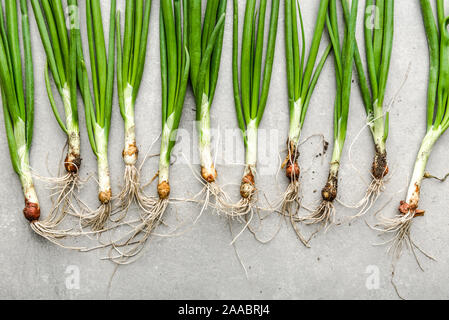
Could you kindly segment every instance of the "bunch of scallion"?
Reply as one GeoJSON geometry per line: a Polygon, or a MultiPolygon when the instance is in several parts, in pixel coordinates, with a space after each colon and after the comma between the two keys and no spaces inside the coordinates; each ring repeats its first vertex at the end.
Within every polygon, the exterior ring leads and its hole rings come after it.
{"type": "Polygon", "coordinates": [[[187,10],[189,22],[188,44],[191,61],[190,77],[196,102],[196,118],[199,137],[199,148],[201,168],[201,177],[204,184],[205,201],[204,208],[208,206],[211,194],[216,200],[215,207],[221,208],[228,199],[216,181],[218,174],[213,160],[211,148],[211,142],[210,113],[216,89],[222,52],[227,0],[211,0],[207,1],[204,20],[202,24],[202,0],[188,0],[188,10],[187,10]]]}
{"type": "Polygon", "coordinates": [[[110,260],[118,264],[129,264],[140,253],[148,239],[161,220],[169,204],[170,189],[169,176],[171,155],[177,139],[177,132],[180,122],[186,94],[190,70],[190,58],[187,47],[188,39],[187,1],[175,0],[160,0],[160,44],[162,91],[162,129],[157,191],[159,198],[145,197],[140,222],[132,227],[132,231],[114,242],[112,248],[117,254],[111,253],[110,260]]]}
{"type": "Polygon", "coordinates": [[[306,44],[302,14],[298,3],[294,0],[285,0],[285,35],[288,91],[290,115],[290,123],[287,144],[287,156],[281,167],[286,169],[286,175],[290,182],[289,186],[282,197],[280,205],[283,214],[288,213],[291,218],[298,212],[300,205],[300,169],[298,161],[300,155],[299,150],[300,139],[310,101],[322,70],[332,48],[332,45],[328,45],[318,63],[315,67],[324,30],[329,3],[329,0],[321,0],[317,16],[314,34],[310,48],[309,55],[306,62],[306,44]],[[298,24],[301,26],[302,50],[300,50],[299,34],[298,24]],[[298,21],[298,12],[299,14],[299,24],[298,21]]]}
{"type": "Polygon", "coordinates": [[[238,217],[245,217],[252,212],[256,201],[257,188],[255,182],[257,159],[258,135],[258,129],[264,113],[267,102],[271,79],[277,33],[280,0],[271,0],[271,14],[269,27],[268,42],[264,42],[265,32],[265,25],[267,6],[267,0],[261,0],[256,15],[256,0],[247,0],[244,20],[242,42],[240,68],[240,76],[239,72],[239,25],[238,0],[234,0],[233,52],[233,81],[235,106],[239,128],[242,132],[246,151],[245,167],[240,189],[241,198],[239,202],[231,206],[230,215],[238,217]],[[266,46],[264,69],[262,73],[263,54],[266,46]]]}
{"type": "Polygon", "coordinates": [[[421,251],[413,241],[410,234],[412,222],[415,217],[423,215],[424,211],[419,209],[420,193],[423,179],[433,177],[426,172],[426,166],[434,145],[449,127],[449,33],[447,29],[449,22],[449,17],[444,14],[444,1],[437,0],[437,18],[435,18],[430,0],[420,0],[422,14],[428,41],[430,57],[430,67],[427,106],[427,129],[416,159],[413,172],[405,201],[400,201],[399,214],[392,218],[381,216],[378,227],[381,231],[394,234],[393,238],[388,242],[392,244],[390,249],[395,259],[400,257],[404,244],[409,246],[413,252],[417,249],[421,251]]]}
{"type": "Polygon", "coordinates": [[[322,197],[322,202],[315,212],[300,219],[306,224],[322,224],[325,228],[334,223],[335,215],[336,211],[333,202],[337,198],[338,186],[338,175],[340,167],[340,162],[346,138],[348,119],[354,59],[356,23],[357,18],[358,0],[352,0],[350,5],[350,0],[341,0],[343,10],[347,12],[348,19],[346,19],[345,34],[342,44],[340,40],[337,13],[337,0],[330,0],[329,5],[328,15],[326,19],[328,32],[332,45],[334,54],[335,62],[337,93],[334,108],[334,140],[333,151],[328,178],[327,182],[321,193],[322,197]]]}
{"type": "Polygon", "coordinates": [[[120,16],[117,12],[117,84],[119,99],[119,103],[121,115],[124,121],[125,133],[125,145],[122,156],[125,164],[124,181],[123,187],[118,197],[119,201],[119,205],[118,209],[123,213],[119,220],[124,217],[131,204],[135,201],[141,206],[145,204],[144,196],[142,193],[140,183],[140,170],[136,167],[139,152],[136,142],[135,111],[135,105],[143,75],[147,50],[147,46],[149,29],[151,6],[152,0],[126,0],[125,25],[124,35],[122,44],[120,16]]]}
{"type": "Polygon", "coordinates": [[[372,176],[372,180],[363,199],[360,204],[361,210],[357,216],[365,214],[372,206],[379,197],[384,188],[384,179],[387,175],[389,170],[387,160],[386,142],[388,137],[389,129],[389,111],[384,109],[385,94],[389,71],[393,44],[394,24],[394,0],[367,0],[365,10],[365,27],[364,25],[366,60],[368,68],[369,81],[367,78],[362,64],[362,60],[357,45],[355,51],[355,61],[359,78],[360,86],[364,104],[368,119],[368,124],[372,134],[375,148],[375,155],[371,172],[372,176]],[[373,21],[372,25],[368,21],[373,21]]]}
{"type": "Polygon", "coordinates": [[[87,34],[89,48],[91,75],[93,87],[93,95],[91,92],[89,78],[84,58],[81,38],[77,38],[77,70],[79,87],[84,102],[87,131],[92,150],[97,158],[99,193],[98,197],[101,204],[97,210],[87,212],[82,214],[81,219],[83,224],[90,227],[95,231],[102,230],[110,215],[112,195],[108,159],[108,147],[113,97],[113,91],[115,75],[115,22],[116,0],[111,0],[108,53],[106,49],[100,0],[86,0],[87,34]]]}
{"type": "Polygon", "coordinates": [[[77,43],[80,36],[77,0],[67,0],[68,12],[65,16],[62,0],[51,0],[45,1],[31,0],[35,17],[45,51],[47,60],[45,72],[45,80],[49,101],[55,117],[62,130],[66,134],[68,150],[64,163],[67,175],[53,179],[47,179],[55,185],[57,197],[54,207],[44,221],[33,224],[34,231],[49,239],[59,238],[67,235],[67,231],[56,230],[67,214],[80,182],[78,174],[81,166],[80,143],[80,136],[78,119],[77,96],[77,72],[76,68],[77,52],[77,43]],[[52,75],[54,83],[62,101],[65,115],[64,121],[58,110],[51,86],[49,69],[52,75]]]}
{"type": "Polygon", "coordinates": [[[34,86],[33,63],[31,48],[30,29],[27,4],[26,0],[20,0],[20,8],[21,16],[24,62],[22,56],[19,40],[19,21],[17,11],[17,0],[4,0],[6,20],[3,14],[3,7],[0,3],[0,88],[7,139],[13,168],[19,177],[22,186],[25,202],[24,217],[34,225],[40,218],[40,208],[34,185],[30,168],[29,157],[33,135],[34,113],[34,86]],[[23,67],[25,71],[25,89],[23,79],[23,67]]]}

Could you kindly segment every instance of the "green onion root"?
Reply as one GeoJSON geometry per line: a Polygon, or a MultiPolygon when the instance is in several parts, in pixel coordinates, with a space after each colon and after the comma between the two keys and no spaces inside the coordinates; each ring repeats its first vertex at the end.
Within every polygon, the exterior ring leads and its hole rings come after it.
{"type": "Polygon", "coordinates": [[[387,154],[384,146],[375,145],[375,155],[371,170],[372,179],[365,193],[364,197],[357,206],[360,209],[358,214],[351,218],[356,218],[364,215],[369,212],[369,211],[383,192],[385,189],[385,179],[389,172],[389,169],[387,159],[387,154]]]}
{"type": "Polygon", "coordinates": [[[395,257],[399,257],[403,249],[404,241],[408,241],[412,246],[416,247],[410,237],[410,231],[413,219],[420,216],[424,215],[425,211],[418,208],[419,204],[422,181],[424,180],[426,167],[429,157],[436,142],[442,134],[442,130],[439,128],[429,130],[424,139],[421,146],[416,160],[412,177],[408,190],[406,200],[401,202],[399,208],[399,214],[392,218],[381,216],[380,215],[379,222],[376,226],[384,233],[392,233],[395,235],[391,240],[392,245],[390,250],[394,253],[395,257]]]}
{"type": "Polygon", "coordinates": [[[136,141],[134,108],[133,99],[133,89],[129,83],[124,91],[124,111],[125,115],[124,119],[125,131],[125,146],[122,155],[125,166],[125,170],[123,180],[123,187],[117,198],[119,199],[118,210],[122,213],[117,221],[123,220],[131,205],[135,200],[139,205],[146,201],[142,200],[142,195],[140,183],[140,171],[136,166],[138,159],[139,152],[136,141]]]}
{"type": "Polygon", "coordinates": [[[337,141],[334,147],[334,151],[328,177],[327,182],[321,192],[322,201],[318,208],[314,212],[308,216],[301,218],[301,221],[308,225],[315,224],[322,224],[325,229],[329,228],[329,227],[335,223],[335,216],[336,212],[334,204],[333,205],[334,201],[337,197],[338,191],[338,177],[340,165],[341,152],[342,148],[337,141]]]}
{"type": "Polygon", "coordinates": [[[138,193],[139,199],[138,203],[143,212],[140,215],[140,222],[136,225],[132,227],[132,231],[128,234],[112,243],[111,248],[116,255],[111,253],[108,259],[117,264],[129,264],[133,262],[144,247],[145,243],[153,233],[154,229],[158,226],[168,206],[170,193],[169,175],[170,163],[168,154],[170,131],[166,126],[163,132],[168,133],[162,136],[161,151],[158,176],[159,181],[157,186],[158,198],[150,197],[146,196],[139,188],[138,193]]]}
{"type": "Polygon", "coordinates": [[[199,215],[199,218],[207,207],[212,207],[219,214],[228,214],[229,210],[231,206],[229,197],[217,182],[218,173],[215,166],[212,154],[210,124],[210,113],[209,98],[205,94],[203,95],[200,118],[198,122],[199,140],[199,150],[201,170],[201,177],[200,182],[203,183],[204,187],[199,194],[202,196],[202,210],[199,215]]]}
{"type": "Polygon", "coordinates": [[[248,217],[246,216],[252,213],[257,200],[256,198],[257,190],[255,180],[257,160],[258,133],[258,129],[256,120],[251,120],[248,124],[246,132],[247,143],[246,154],[246,162],[243,177],[241,182],[240,191],[241,198],[239,202],[231,207],[230,216],[235,217],[248,217]]]}
{"type": "Polygon", "coordinates": [[[287,188],[283,194],[279,203],[278,208],[280,206],[282,215],[288,214],[291,218],[296,214],[299,209],[300,199],[300,180],[300,169],[298,161],[300,155],[298,149],[298,145],[296,142],[289,138],[287,142],[287,155],[284,161],[281,166],[281,170],[285,168],[285,173],[290,182],[287,188]],[[296,209],[295,213],[292,207],[296,205],[296,209]]]}

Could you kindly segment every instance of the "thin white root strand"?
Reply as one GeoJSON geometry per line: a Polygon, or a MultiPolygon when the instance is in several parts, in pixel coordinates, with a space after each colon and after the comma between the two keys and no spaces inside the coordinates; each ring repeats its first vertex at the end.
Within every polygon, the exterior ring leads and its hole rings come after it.
{"type": "Polygon", "coordinates": [[[185,200],[189,202],[194,202],[202,205],[200,212],[195,220],[195,224],[202,215],[207,208],[211,208],[219,215],[227,215],[228,206],[229,208],[230,199],[223,189],[215,182],[208,183],[208,182],[203,181],[204,187],[192,200],[185,200]]]}
{"type": "Polygon", "coordinates": [[[134,201],[138,202],[139,198],[140,190],[140,174],[138,169],[133,165],[126,165],[123,179],[124,183],[123,187],[120,193],[117,197],[118,203],[117,207],[112,212],[111,216],[114,216],[119,213],[119,217],[111,220],[116,223],[122,221],[125,217],[130,207],[134,201]]]}
{"type": "Polygon", "coordinates": [[[217,210],[225,214],[232,219],[236,219],[242,222],[245,222],[247,215],[251,214],[256,207],[257,202],[256,197],[253,195],[248,198],[241,198],[237,203],[233,204],[228,202],[218,204],[221,206],[217,210]]]}
{"type": "Polygon", "coordinates": [[[437,180],[441,182],[445,182],[449,177],[449,173],[447,174],[442,178],[440,178],[430,174],[431,173],[426,172],[424,176],[424,178],[429,179],[433,179],[437,180]]]}
{"type": "Polygon", "coordinates": [[[147,240],[152,236],[155,229],[161,221],[169,203],[168,199],[163,200],[159,199],[154,204],[151,210],[145,209],[141,215],[141,221],[135,226],[129,226],[134,229],[124,236],[117,240],[112,241],[108,246],[110,246],[110,251],[109,255],[106,259],[120,265],[127,265],[137,260],[139,253],[142,251],[147,240]]]}
{"type": "Polygon", "coordinates": [[[146,197],[143,193],[142,188],[140,181],[140,173],[144,164],[148,159],[158,155],[150,155],[151,150],[160,137],[159,135],[151,144],[146,153],[144,158],[142,162],[138,168],[134,165],[125,165],[124,179],[124,184],[120,193],[112,200],[118,200],[118,206],[112,210],[111,216],[119,215],[119,217],[111,220],[116,223],[122,221],[126,215],[130,207],[134,201],[141,207],[147,202],[146,197]]]}
{"type": "Polygon", "coordinates": [[[274,208],[279,208],[277,211],[281,216],[289,218],[289,220],[298,238],[306,247],[310,247],[309,240],[306,240],[296,224],[302,220],[299,216],[299,211],[301,207],[300,188],[300,184],[298,180],[290,182],[290,183],[282,196],[280,201],[274,208]]]}
{"type": "Polygon", "coordinates": [[[421,270],[423,269],[416,253],[415,249],[431,260],[435,260],[434,258],[422,250],[411,238],[411,227],[416,214],[414,211],[411,211],[404,215],[397,215],[391,218],[386,217],[382,215],[379,216],[379,223],[375,225],[372,229],[381,232],[382,234],[389,233],[395,234],[391,239],[376,245],[381,245],[390,244],[388,251],[393,257],[393,261],[396,262],[400,257],[403,251],[404,247],[408,247],[412,252],[417,263],[421,270]]]}
{"type": "MultiPolygon", "coordinates": [[[[67,247],[56,241],[67,237],[74,237],[82,235],[84,233],[73,231],[73,228],[69,229],[58,229],[61,224],[69,213],[75,199],[76,200],[80,187],[84,182],[75,174],[66,174],[65,176],[56,178],[41,178],[51,184],[50,190],[53,190],[51,197],[53,204],[51,209],[49,215],[42,220],[32,223],[31,227],[37,234],[62,247],[67,247]]],[[[70,248],[74,250],[79,248],[70,248]]]]}
{"type": "Polygon", "coordinates": [[[300,184],[298,180],[290,182],[290,183],[285,191],[282,195],[280,201],[273,207],[279,208],[281,215],[288,216],[296,216],[301,206],[301,200],[299,190],[300,192],[300,184]]]}
{"type": "MultiPolygon", "coordinates": [[[[233,243],[232,246],[233,246],[236,257],[245,273],[246,279],[249,280],[249,276],[248,271],[238,251],[237,247],[235,243],[233,243]]],[[[228,219],[228,224],[231,235],[234,239],[234,236],[232,228],[231,219],[228,219]]]]}
{"type": "Polygon", "coordinates": [[[228,195],[220,185],[216,182],[207,182],[201,175],[197,174],[197,170],[193,166],[184,153],[181,154],[187,163],[190,169],[192,174],[197,181],[203,185],[203,189],[191,199],[187,199],[184,201],[196,203],[202,205],[201,210],[196,219],[195,222],[196,223],[202,215],[207,208],[212,208],[217,214],[222,215],[226,215],[232,206],[230,197],[228,195]]]}
{"type": "Polygon", "coordinates": [[[301,222],[307,225],[322,224],[324,229],[327,231],[335,222],[336,210],[333,202],[323,200],[318,208],[314,212],[307,216],[299,218],[301,222]]]}
{"type": "Polygon", "coordinates": [[[112,207],[111,202],[102,204],[96,210],[92,211],[86,211],[81,214],[81,223],[82,227],[90,227],[94,231],[103,231],[111,213],[112,207]]]}
{"type": "Polygon", "coordinates": [[[374,178],[371,182],[364,196],[356,207],[361,209],[356,215],[349,217],[350,221],[358,218],[365,215],[370,211],[381,195],[385,190],[385,183],[384,179],[376,179],[374,178]]]}

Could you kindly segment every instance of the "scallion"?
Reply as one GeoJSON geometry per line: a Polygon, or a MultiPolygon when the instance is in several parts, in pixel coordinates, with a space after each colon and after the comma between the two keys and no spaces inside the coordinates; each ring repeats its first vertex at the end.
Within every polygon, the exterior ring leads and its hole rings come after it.
{"type": "Polygon", "coordinates": [[[90,57],[91,75],[93,86],[93,95],[90,89],[89,78],[84,59],[82,44],[79,36],[76,47],[77,53],[78,82],[84,103],[87,131],[92,149],[97,158],[99,193],[98,197],[101,204],[97,210],[83,214],[82,221],[84,225],[91,226],[94,231],[102,230],[110,215],[112,195],[108,158],[108,147],[113,97],[113,90],[115,75],[115,28],[116,0],[111,0],[111,3],[108,52],[106,49],[100,0],[86,0],[87,34],[90,57]]]}
{"type": "Polygon", "coordinates": [[[64,176],[48,180],[56,185],[58,195],[54,207],[45,219],[33,225],[35,231],[48,239],[53,239],[65,236],[67,232],[57,230],[58,226],[63,220],[67,214],[74,196],[79,184],[79,172],[81,165],[81,156],[79,124],[78,119],[77,96],[76,44],[80,36],[77,0],[67,0],[69,11],[65,16],[62,1],[58,0],[51,0],[47,1],[31,0],[32,6],[47,60],[45,71],[45,82],[50,105],[56,119],[62,130],[66,134],[68,150],[64,164],[67,174],[64,176]],[[65,119],[63,120],[58,110],[51,86],[49,70],[50,71],[64,107],[65,119]]]}
{"type": "Polygon", "coordinates": [[[125,131],[125,145],[122,156],[125,164],[124,185],[118,197],[119,201],[119,210],[123,212],[119,220],[125,215],[134,200],[141,206],[146,202],[142,193],[140,185],[140,173],[136,166],[139,151],[137,147],[136,139],[135,116],[135,106],[136,100],[140,87],[144,70],[147,48],[151,8],[152,0],[126,0],[125,27],[123,41],[121,36],[120,13],[118,12],[116,22],[118,40],[117,45],[117,84],[119,99],[120,112],[124,121],[125,131]]]}
{"type": "Polygon", "coordinates": [[[246,6],[242,40],[240,74],[239,73],[239,25],[238,0],[234,0],[233,53],[233,81],[235,106],[239,128],[242,132],[246,151],[245,162],[245,167],[240,189],[241,198],[239,202],[231,207],[231,216],[246,216],[251,213],[255,203],[257,190],[255,182],[257,159],[258,135],[258,129],[264,113],[267,102],[271,79],[277,33],[279,12],[279,0],[271,0],[271,14],[268,38],[268,42],[264,43],[267,6],[267,0],[261,0],[256,13],[256,0],[246,0],[246,6]],[[266,46],[264,69],[262,71],[263,51],[266,46]]]}
{"type": "Polygon", "coordinates": [[[188,10],[189,28],[188,43],[191,60],[191,64],[190,77],[196,102],[196,118],[199,137],[199,148],[202,180],[205,185],[204,191],[206,194],[204,208],[208,206],[208,202],[211,194],[215,197],[217,207],[223,207],[223,204],[227,197],[216,181],[218,174],[213,159],[211,149],[211,142],[210,113],[216,89],[222,52],[227,0],[207,0],[204,21],[202,24],[202,0],[188,0],[188,10]]]}
{"type": "Polygon", "coordinates": [[[366,58],[368,69],[369,81],[366,75],[362,64],[362,60],[357,45],[355,52],[355,61],[359,77],[361,91],[375,148],[375,156],[371,171],[372,179],[365,196],[360,205],[362,209],[357,216],[362,215],[368,211],[379,197],[384,188],[384,179],[388,173],[388,169],[386,145],[389,131],[389,114],[388,110],[384,110],[384,102],[393,45],[394,23],[394,0],[367,0],[365,10],[365,44],[366,58]],[[373,12],[375,24],[372,27],[369,22],[371,10],[373,12]]]}
{"type": "Polygon", "coordinates": [[[20,179],[25,201],[24,217],[33,225],[40,219],[40,206],[34,186],[29,162],[30,152],[33,136],[34,106],[34,86],[33,63],[31,48],[30,29],[27,4],[26,0],[20,0],[20,8],[21,16],[24,61],[22,61],[22,55],[19,42],[19,25],[16,0],[5,0],[5,18],[3,14],[3,5],[0,6],[0,85],[4,118],[7,138],[13,168],[20,179]],[[23,82],[23,67],[25,71],[25,82],[23,82]]]}
{"type": "Polygon", "coordinates": [[[426,171],[427,163],[433,148],[437,141],[446,131],[449,127],[449,102],[448,98],[449,92],[449,33],[447,29],[449,22],[449,17],[445,16],[443,1],[437,1],[437,18],[434,17],[432,6],[429,0],[420,0],[422,14],[429,47],[430,59],[430,68],[428,89],[427,110],[427,129],[417,156],[413,172],[405,201],[401,201],[399,209],[399,214],[392,218],[381,216],[379,225],[378,226],[381,231],[388,233],[393,233],[394,237],[389,241],[394,258],[398,258],[402,251],[404,244],[410,247],[412,250],[417,249],[421,251],[412,240],[410,234],[412,222],[415,217],[423,215],[425,212],[419,208],[420,193],[423,180],[427,177],[431,177],[426,171]]]}
{"type": "Polygon", "coordinates": [[[336,211],[333,202],[337,198],[338,186],[338,176],[340,167],[340,163],[346,138],[349,111],[351,90],[354,58],[356,25],[358,4],[358,0],[341,0],[342,8],[348,12],[343,43],[341,43],[338,27],[337,10],[337,0],[330,0],[328,14],[326,20],[328,32],[330,37],[333,49],[335,64],[337,90],[334,108],[334,141],[333,150],[328,179],[326,184],[321,193],[322,197],[322,202],[316,211],[301,220],[306,224],[313,224],[320,223],[327,227],[334,223],[335,215],[336,211]]]}

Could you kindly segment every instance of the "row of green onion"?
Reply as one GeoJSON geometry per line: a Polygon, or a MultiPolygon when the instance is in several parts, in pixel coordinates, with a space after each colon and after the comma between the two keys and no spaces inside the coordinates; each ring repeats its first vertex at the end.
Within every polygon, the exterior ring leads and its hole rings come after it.
{"type": "MultiPolygon", "coordinates": [[[[240,187],[241,200],[234,204],[217,183],[218,174],[213,159],[211,129],[211,109],[217,87],[224,37],[227,0],[208,0],[204,11],[201,0],[160,0],[160,55],[162,98],[162,128],[158,175],[157,197],[147,196],[141,185],[136,136],[135,105],[143,77],[147,50],[152,0],[126,0],[126,6],[123,37],[119,13],[116,9],[116,0],[111,0],[108,40],[106,45],[100,0],[86,0],[87,36],[89,62],[84,58],[77,0],[67,0],[67,13],[61,0],[30,0],[46,56],[45,82],[50,105],[56,120],[67,139],[67,155],[64,162],[66,174],[50,180],[56,186],[56,204],[44,220],[39,221],[40,210],[29,162],[29,153],[33,136],[34,114],[34,77],[27,1],[5,0],[5,10],[0,10],[0,84],[5,125],[12,164],[21,181],[26,204],[25,217],[32,222],[33,230],[52,241],[73,234],[58,228],[69,212],[79,218],[83,227],[89,226],[93,232],[102,232],[114,212],[122,213],[116,223],[124,218],[132,203],[136,203],[142,212],[138,223],[129,234],[112,244],[118,255],[111,259],[118,263],[125,263],[140,252],[169,205],[171,155],[176,142],[189,81],[195,98],[201,169],[200,181],[204,184],[205,199],[201,200],[205,208],[211,206],[230,216],[249,221],[257,205],[257,189],[256,184],[258,131],[268,100],[276,43],[280,5],[280,0],[272,0],[270,9],[267,0],[246,0],[242,36],[240,41],[239,14],[239,1],[233,0],[233,50],[232,67],[235,108],[246,151],[244,172],[240,187]],[[93,152],[97,159],[100,208],[94,210],[85,208],[77,214],[70,211],[80,182],[81,156],[77,93],[82,97],[88,137],[93,152]],[[108,148],[116,73],[120,112],[124,122],[124,185],[117,197],[112,194],[108,161],[108,148]],[[59,111],[53,91],[53,85],[61,98],[63,114],[59,111]],[[22,24],[23,56],[20,48],[18,8],[22,24]],[[215,198],[215,202],[208,203],[211,195],[215,198]]],[[[372,181],[361,204],[359,216],[368,211],[384,189],[384,179],[388,173],[386,144],[389,132],[389,112],[385,100],[393,45],[394,23],[394,0],[367,0],[365,4],[365,22],[373,18],[374,27],[364,23],[366,74],[356,38],[358,0],[320,0],[312,40],[308,48],[300,2],[295,0],[284,0],[287,90],[290,119],[286,157],[283,166],[290,183],[277,205],[281,214],[289,216],[301,241],[308,247],[309,243],[296,228],[296,223],[330,225],[336,221],[334,202],[337,198],[340,166],[347,134],[349,110],[354,65],[357,71],[364,105],[375,148],[375,157],[371,171],[372,181]],[[332,54],[334,58],[336,86],[333,149],[327,182],[321,193],[323,203],[308,216],[302,217],[297,213],[301,209],[299,151],[302,132],[313,94],[327,60],[332,54]],[[326,28],[330,43],[320,51],[326,28]],[[343,28],[338,18],[338,2],[344,18],[343,28]]],[[[449,38],[443,0],[436,0],[437,18],[433,13],[430,0],[420,0],[429,45],[431,66],[429,79],[427,132],[418,155],[406,200],[401,203],[399,215],[393,218],[383,217],[378,230],[396,233],[392,241],[396,253],[400,252],[404,239],[410,242],[410,226],[413,218],[424,213],[418,206],[422,180],[427,177],[426,165],[433,147],[449,126],[448,98],[449,38]]]]}

